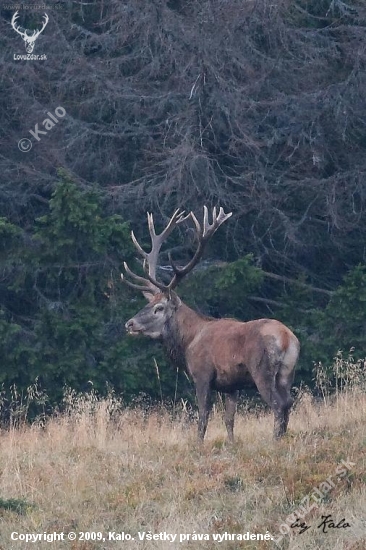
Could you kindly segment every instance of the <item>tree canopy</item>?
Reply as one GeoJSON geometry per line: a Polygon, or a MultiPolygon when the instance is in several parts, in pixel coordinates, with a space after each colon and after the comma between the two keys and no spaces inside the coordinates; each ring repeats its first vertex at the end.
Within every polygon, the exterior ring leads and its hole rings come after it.
{"type": "MultiPolygon", "coordinates": [[[[15,11],[9,6],[1,6],[0,171],[0,378],[5,385],[16,383],[22,388],[38,378],[57,400],[65,383],[81,390],[91,384],[101,391],[109,384],[130,397],[144,391],[156,399],[162,382],[166,397],[175,393],[175,371],[166,367],[159,347],[148,341],[133,342],[125,337],[123,324],[143,303],[143,299],[120,285],[121,261],[135,258],[128,232],[133,228],[139,240],[147,243],[146,210],[153,211],[158,224],[163,224],[177,206],[201,215],[203,203],[233,211],[233,218],[219,231],[199,269],[182,285],[181,294],[191,305],[215,316],[234,316],[243,320],[270,316],[286,322],[298,335],[303,345],[298,379],[310,380],[314,361],[331,361],[339,348],[363,356],[366,339],[365,285],[366,109],[366,4],[361,0],[258,0],[254,2],[238,0],[92,0],[87,3],[62,0],[49,6],[47,26],[35,42],[34,54],[46,54],[45,60],[23,60],[15,57],[26,53],[23,40],[9,25],[15,11]],[[33,147],[27,152],[16,145],[26,137],[33,147]],[[160,380],[155,376],[156,364],[161,365],[160,380]]],[[[171,237],[170,249],[177,261],[187,259],[193,250],[188,227],[171,237]]],[[[44,11],[39,9],[19,9],[18,24],[29,30],[40,28],[44,11]]],[[[187,392],[188,382],[180,374],[179,391],[187,392]]],[[[160,261],[167,263],[166,250],[160,261]]]]}

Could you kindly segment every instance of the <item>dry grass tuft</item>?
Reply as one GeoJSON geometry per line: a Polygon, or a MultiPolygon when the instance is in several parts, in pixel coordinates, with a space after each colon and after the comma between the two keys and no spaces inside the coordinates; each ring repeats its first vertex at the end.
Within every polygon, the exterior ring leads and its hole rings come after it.
{"type": "Polygon", "coordinates": [[[256,414],[238,413],[236,424],[236,444],[227,446],[224,426],[220,412],[216,409],[210,421],[207,437],[202,448],[196,445],[196,428],[183,413],[173,421],[166,410],[146,411],[124,407],[116,398],[98,399],[94,394],[82,395],[68,394],[66,411],[44,422],[31,425],[20,423],[0,432],[0,519],[1,523],[0,550],[44,548],[80,550],[174,548],[266,549],[277,548],[273,541],[248,542],[212,541],[212,533],[265,533],[268,529],[275,537],[279,536],[279,527],[307,495],[311,495],[330,476],[334,476],[334,486],[303,520],[312,527],[301,535],[296,528],[280,542],[279,548],[295,550],[334,548],[341,550],[360,550],[366,548],[366,493],[365,489],[366,397],[359,386],[346,386],[332,397],[324,394],[318,403],[307,390],[301,392],[291,417],[288,435],[278,443],[272,440],[272,416],[268,413],[256,414]],[[108,531],[124,532],[136,537],[134,541],[109,541],[39,542],[34,544],[10,540],[13,531],[20,533],[100,531],[108,538],[108,531]],[[210,542],[170,542],[138,540],[138,531],[157,533],[189,533],[210,534],[210,542]],[[323,515],[332,514],[336,523],[343,518],[352,526],[345,529],[331,529],[325,534],[317,527],[323,515]],[[355,463],[341,480],[336,479],[335,471],[342,459],[355,463]]]}

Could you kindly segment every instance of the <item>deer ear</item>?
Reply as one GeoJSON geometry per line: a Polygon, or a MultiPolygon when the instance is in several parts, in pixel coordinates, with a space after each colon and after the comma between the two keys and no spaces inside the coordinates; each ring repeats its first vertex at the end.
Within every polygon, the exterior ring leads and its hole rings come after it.
{"type": "Polygon", "coordinates": [[[153,293],[149,292],[143,292],[143,295],[145,298],[149,303],[153,301],[155,295],[153,293]]]}
{"type": "Polygon", "coordinates": [[[173,291],[169,291],[168,299],[172,302],[172,304],[176,307],[180,306],[182,303],[182,302],[178,295],[173,291]]]}

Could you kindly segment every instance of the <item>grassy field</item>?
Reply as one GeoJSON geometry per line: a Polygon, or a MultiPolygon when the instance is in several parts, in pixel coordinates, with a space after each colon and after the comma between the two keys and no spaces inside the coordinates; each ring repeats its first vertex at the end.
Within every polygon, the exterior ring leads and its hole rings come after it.
{"type": "Polygon", "coordinates": [[[204,445],[200,448],[196,442],[196,427],[183,412],[172,421],[167,411],[124,408],[113,398],[98,400],[94,395],[70,397],[67,411],[44,422],[31,425],[18,423],[13,428],[1,431],[0,460],[0,550],[39,548],[86,550],[93,549],[218,548],[222,550],[279,548],[297,550],[326,548],[366,550],[366,396],[357,386],[316,403],[309,393],[302,392],[290,419],[289,434],[279,442],[272,441],[273,416],[265,412],[238,412],[236,423],[236,443],[232,446],[227,445],[220,407],[213,411],[204,445]],[[19,540],[19,535],[55,533],[100,532],[105,540],[74,540],[28,542],[19,540]],[[281,530],[286,533],[277,544],[272,540],[226,540],[233,534],[270,534],[278,540],[281,530]],[[303,527],[286,527],[296,520],[292,515],[303,501],[303,527]],[[174,541],[139,539],[149,532],[155,536],[177,535],[174,541]],[[187,534],[206,535],[210,540],[187,540],[187,534]],[[318,527],[324,516],[330,516],[326,527],[318,527]],[[331,528],[329,521],[336,525],[344,518],[343,527],[331,528]],[[125,533],[125,540],[117,540],[121,533],[125,533]],[[343,459],[348,467],[340,465],[343,459]]]}

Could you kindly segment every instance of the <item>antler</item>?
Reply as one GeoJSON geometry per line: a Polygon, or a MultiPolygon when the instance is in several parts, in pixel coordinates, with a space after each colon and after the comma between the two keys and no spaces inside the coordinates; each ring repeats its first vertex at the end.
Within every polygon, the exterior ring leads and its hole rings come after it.
{"type": "Polygon", "coordinates": [[[203,230],[194,213],[192,212],[184,217],[184,211],[176,210],[162,234],[156,235],[152,214],[148,214],[148,223],[152,244],[152,248],[149,254],[144,251],[137,241],[133,232],[130,233],[135,246],[144,260],[144,269],[147,278],[142,277],[135,274],[129,269],[128,265],[124,261],[124,267],[127,274],[141,284],[136,284],[127,280],[121,275],[123,281],[133,288],[142,291],[149,300],[149,294],[156,294],[159,290],[165,293],[169,292],[175,288],[183,277],[191,271],[200,259],[207,243],[216,231],[227,219],[231,217],[232,212],[225,214],[221,206],[217,215],[216,206],[213,210],[212,221],[210,225],[208,218],[208,209],[204,205],[204,211],[203,230]],[[165,285],[156,280],[156,269],[159,252],[162,245],[171,232],[176,226],[189,218],[191,217],[195,225],[198,241],[198,245],[194,255],[190,261],[184,267],[180,268],[175,264],[169,254],[170,263],[174,272],[174,275],[169,284],[165,285]]]}
{"type": "Polygon", "coordinates": [[[19,12],[17,11],[16,11],[13,16],[11,22],[11,24],[14,30],[22,36],[22,39],[25,35],[26,37],[26,31],[24,28],[24,32],[19,29],[22,27],[18,27],[16,21],[19,16],[19,12]]]}
{"type": "Polygon", "coordinates": [[[42,27],[38,32],[37,30],[37,36],[41,33],[42,33],[44,29],[48,23],[49,19],[48,15],[45,13],[43,17],[44,17],[44,21],[42,27]]]}
{"type": "Polygon", "coordinates": [[[26,37],[29,39],[31,38],[35,40],[44,29],[48,23],[49,19],[48,15],[45,13],[43,17],[44,17],[44,21],[40,30],[34,30],[32,34],[33,35],[28,35],[26,30],[25,28],[22,32],[22,27],[17,26],[17,20],[19,16],[19,12],[17,11],[16,11],[13,16],[11,22],[11,24],[14,30],[22,36],[22,38],[26,37]]]}
{"type": "Polygon", "coordinates": [[[169,253],[169,259],[174,272],[174,276],[165,290],[171,291],[177,286],[181,279],[191,271],[199,261],[202,256],[206,245],[216,231],[226,220],[232,216],[232,212],[225,214],[223,209],[221,206],[218,215],[214,206],[212,215],[213,219],[212,224],[209,223],[208,218],[208,210],[206,206],[204,206],[204,211],[203,230],[195,215],[191,211],[191,216],[195,225],[198,239],[198,246],[194,255],[185,267],[179,268],[173,261],[169,253]]]}
{"type": "Polygon", "coordinates": [[[184,216],[185,212],[181,209],[177,209],[172,216],[164,230],[160,234],[156,234],[153,217],[153,214],[147,213],[148,224],[151,241],[151,250],[149,253],[145,252],[137,240],[132,230],[131,237],[134,244],[139,253],[142,257],[144,261],[143,265],[147,278],[142,277],[133,273],[129,268],[126,262],[124,262],[124,268],[127,274],[141,284],[136,284],[129,281],[121,274],[122,280],[132,288],[142,291],[149,300],[149,296],[144,293],[155,294],[162,289],[162,285],[156,281],[156,271],[159,254],[162,245],[176,226],[189,218],[191,214],[184,216]]]}

